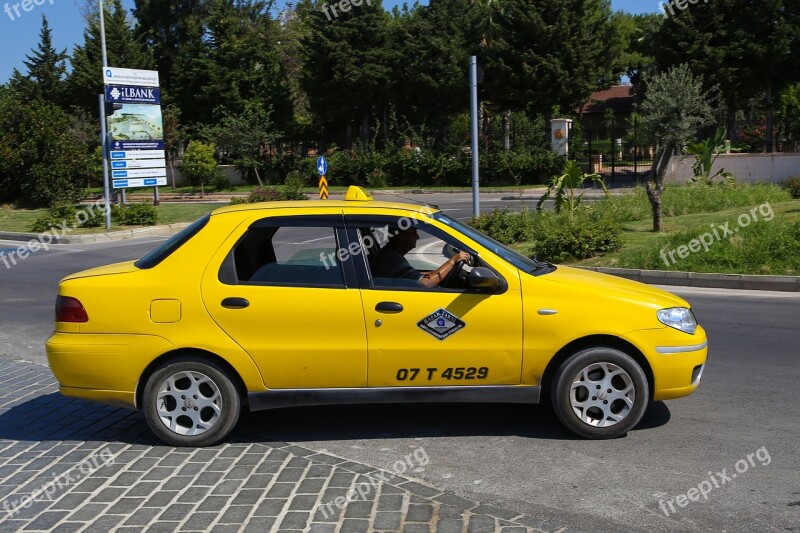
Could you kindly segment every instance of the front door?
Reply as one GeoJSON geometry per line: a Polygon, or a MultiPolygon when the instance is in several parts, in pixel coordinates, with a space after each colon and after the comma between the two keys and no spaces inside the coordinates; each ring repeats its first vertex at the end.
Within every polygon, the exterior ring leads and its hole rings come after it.
{"type": "Polygon", "coordinates": [[[385,267],[386,257],[380,253],[390,243],[380,236],[388,236],[404,226],[401,219],[392,220],[385,217],[347,216],[350,240],[362,241],[365,251],[354,264],[361,270],[362,297],[369,349],[369,366],[367,383],[369,387],[513,385],[520,385],[522,356],[522,308],[519,276],[515,268],[479,254],[489,255],[487,251],[463,243],[440,226],[415,220],[414,225],[419,239],[414,248],[403,255],[415,272],[423,273],[433,271],[446,262],[453,248],[478,253],[477,265],[489,267],[503,278],[505,287],[501,293],[493,294],[467,289],[451,279],[450,287],[422,288],[408,272],[408,265],[394,269],[385,267]],[[394,271],[399,278],[379,277],[377,270],[394,271]]]}

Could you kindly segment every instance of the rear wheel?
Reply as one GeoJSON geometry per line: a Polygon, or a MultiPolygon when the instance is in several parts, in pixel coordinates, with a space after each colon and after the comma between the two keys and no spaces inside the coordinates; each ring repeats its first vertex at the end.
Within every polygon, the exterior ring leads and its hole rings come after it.
{"type": "Polygon", "coordinates": [[[234,428],[240,415],[241,399],[236,387],[225,370],[213,362],[186,357],[171,361],[160,368],[148,379],[143,396],[143,408],[147,424],[159,439],[174,446],[210,446],[226,438],[234,428]]]}
{"type": "Polygon", "coordinates": [[[649,389],[646,376],[636,361],[624,352],[610,348],[599,347],[582,350],[566,360],[555,375],[552,391],[553,406],[561,422],[574,433],[587,438],[606,439],[623,435],[636,426],[643,416],[649,400],[649,389]]]}

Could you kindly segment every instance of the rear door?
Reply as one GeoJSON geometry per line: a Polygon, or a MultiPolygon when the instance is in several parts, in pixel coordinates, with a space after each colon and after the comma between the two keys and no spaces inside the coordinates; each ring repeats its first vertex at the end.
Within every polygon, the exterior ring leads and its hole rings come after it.
{"type": "Polygon", "coordinates": [[[201,293],[206,306],[218,325],[253,357],[269,389],[345,388],[365,386],[367,377],[367,347],[361,299],[350,260],[339,261],[336,256],[345,233],[343,219],[340,215],[256,217],[239,228],[223,245],[204,274],[201,293]]]}

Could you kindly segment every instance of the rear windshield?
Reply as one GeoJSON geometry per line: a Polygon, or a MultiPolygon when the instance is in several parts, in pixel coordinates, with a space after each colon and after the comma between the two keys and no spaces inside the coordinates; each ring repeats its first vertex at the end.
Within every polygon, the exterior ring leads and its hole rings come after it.
{"type": "Polygon", "coordinates": [[[136,267],[142,269],[151,269],[159,264],[187,242],[206,226],[210,218],[210,215],[206,215],[185,228],[154,249],[135,263],[136,267]]]}

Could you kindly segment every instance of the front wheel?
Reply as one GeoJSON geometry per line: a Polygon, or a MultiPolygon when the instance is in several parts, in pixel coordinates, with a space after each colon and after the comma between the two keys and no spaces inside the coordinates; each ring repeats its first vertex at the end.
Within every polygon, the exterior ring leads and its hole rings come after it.
{"type": "Polygon", "coordinates": [[[235,386],[225,370],[212,362],[187,357],[171,361],[160,368],[147,381],[143,396],[143,407],[145,418],[150,428],[159,439],[173,446],[208,446],[218,443],[229,435],[238,421],[241,408],[241,399],[235,386]]]}
{"type": "Polygon", "coordinates": [[[581,436],[593,439],[609,439],[625,434],[641,420],[649,400],[649,389],[646,376],[637,362],[622,351],[605,347],[584,349],[565,361],[561,366],[555,376],[552,389],[552,400],[557,416],[568,429],[581,436]]]}

